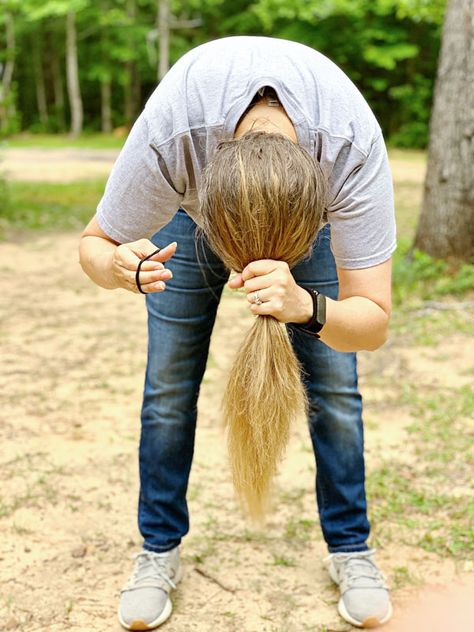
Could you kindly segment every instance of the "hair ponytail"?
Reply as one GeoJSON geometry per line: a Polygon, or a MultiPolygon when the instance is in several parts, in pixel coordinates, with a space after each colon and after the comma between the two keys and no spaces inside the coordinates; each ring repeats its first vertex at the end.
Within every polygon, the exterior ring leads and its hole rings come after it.
{"type": "Polygon", "coordinates": [[[254,518],[262,518],[272,481],[287,444],[291,423],[305,408],[305,392],[301,382],[299,365],[289,340],[286,328],[272,317],[258,316],[247,334],[231,369],[224,397],[224,412],[226,423],[229,454],[234,487],[248,512],[254,518]]]}
{"type": "MultiPolygon", "coordinates": [[[[264,132],[249,132],[239,139],[221,143],[214,157],[204,170],[200,198],[204,233],[213,249],[230,269],[241,272],[250,261],[268,258],[284,261],[291,267],[306,255],[320,227],[325,198],[325,180],[318,163],[302,148],[283,135],[264,132]]],[[[224,397],[224,411],[231,468],[235,489],[245,508],[252,517],[262,519],[271,487],[271,483],[288,442],[291,423],[306,407],[306,395],[301,381],[299,364],[292,347],[285,326],[270,316],[258,316],[247,334],[231,369],[224,397]]]]}

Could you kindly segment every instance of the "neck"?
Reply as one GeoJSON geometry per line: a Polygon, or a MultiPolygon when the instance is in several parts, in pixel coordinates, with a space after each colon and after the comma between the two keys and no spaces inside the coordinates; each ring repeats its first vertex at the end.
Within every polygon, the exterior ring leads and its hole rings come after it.
{"type": "Polygon", "coordinates": [[[293,142],[298,143],[294,126],[282,106],[269,106],[264,99],[256,103],[241,119],[234,133],[234,137],[238,138],[250,130],[256,130],[276,133],[280,133],[290,138],[293,142]]]}

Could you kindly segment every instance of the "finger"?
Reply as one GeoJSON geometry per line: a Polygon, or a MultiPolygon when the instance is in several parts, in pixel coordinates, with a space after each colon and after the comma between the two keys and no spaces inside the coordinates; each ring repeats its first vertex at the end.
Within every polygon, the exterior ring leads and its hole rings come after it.
{"type": "Polygon", "coordinates": [[[149,256],[158,249],[154,243],[147,239],[141,239],[136,241],[128,243],[123,244],[122,246],[127,248],[135,254],[139,260],[141,260],[149,256]]]}
{"type": "Polygon", "coordinates": [[[150,293],[156,292],[160,292],[166,289],[166,282],[162,280],[152,281],[145,283],[140,282],[140,287],[142,292],[139,289],[135,281],[135,275],[128,275],[126,282],[126,289],[130,290],[136,293],[150,293]]]}
{"type": "Polygon", "coordinates": [[[132,271],[136,271],[141,260],[139,256],[131,249],[129,245],[121,245],[117,247],[116,255],[115,259],[118,266],[127,270],[132,271]]]}
{"type": "Polygon", "coordinates": [[[247,301],[252,304],[256,304],[257,298],[264,303],[270,301],[272,297],[272,293],[271,289],[267,289],[263,290],[259,289],[255,292],[247,293],[247,301]]]}
{"type": "MultiPolygon", "coordinates": [[[[136,242],[129,244],[124,244],[118,247],[117,250],[121,267],[133,272],[137,270],[138,266],[144,257],[147,256],[156,250],[156,246],[147,240],[140,240],[140,242],[136,242]],[[142,254],[148,250],[148,254],[142,254]],[[151,250],[149,244],[153,247],[151,250]]],[[[141,270],[149,270],[164,269],[163,262],[167,261],[176,253],[177,243],[173,242],[162,249],[148,261],[143,261],[141,265],[141,270]]]]}
{"type": "MultiPolygon", "coordinates": [[[[153,293],[161,292],[165,290],[166,288],[166,284],[161,281],[157,281],[159,282],[155,282],[146,284],[141,284],[142,291],[146,294],[153,293]]],[[[137,287],[137,291],[138,293],[138,289],[137,287]]]]}
{"type": "Polygon", "coordinates": [[[233,278],[229,280],[228,284],[227,284],[229,288],[233,289],[237,289],[243,287],[244,283],[241,273],[237,273],[233,278]]]}
{"type": "MultiPolygon", "coordinates": [[[[153,271],[144,272],[142,267],[142,270],[140,271],[139,280],[140,284],[142,287],[145,285],[162,281],[167,281],[173,277],[171,270],[165,269],[153,271]]],[[[132,272],[133,282],[136,283],[135,275],[132,272]]]]}
{"type": "Polygon", "coordinates": [[[245,281],[256,276],[259,276],[271,273],[275,270],[284,266],[288,267],[285,262],[268,259],[265,259],[254,261],[247,265],[242,272],[242,277],[245,281]]]}
{"type": "Polygon", "coordinates": [[[270,315],[276,317],[275,315],[277,311],[271,300],[270,301],[264,302],[260,305],[256,305],[255,303],[250,304],[249,307],[250,311],[255,315],[270,315]]]}
{"type": "Polygon", "coordinates": [[[163,263],[167,261],[175,254],[177,247],[177,242],[173,242],[163,248],[150,259],[150,261],[161,262],[163,263]]]}
{"type": "MultiPolygon", "coordinates": [[[[163,270],[165,269],[163,263],[158,262],[151,260],[147,260],[149,261],[144,261],[141,265],[141,269],[140,267],[141,272],[163,270]]],[[[134,269],[136,271],[138,264],[137,265],[134,269]]]]}
{"type": "Polygon", "coordinates": [[[257,276],[245,281],[244,286],[246,292],[248,293],[257,291],[265,289],[270,287],[276,282],[275,271],[267,275],[257,276]]]}

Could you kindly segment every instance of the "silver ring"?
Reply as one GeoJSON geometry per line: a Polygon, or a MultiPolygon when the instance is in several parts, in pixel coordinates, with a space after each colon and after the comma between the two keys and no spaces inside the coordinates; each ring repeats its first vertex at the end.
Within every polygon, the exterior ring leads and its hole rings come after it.
{"type": "Polygon", "coordinates": [[[258,291],[254,293],[254,304],[259,305],[263,304],[263,302],[260,298],[258,292],[258,291]]]}

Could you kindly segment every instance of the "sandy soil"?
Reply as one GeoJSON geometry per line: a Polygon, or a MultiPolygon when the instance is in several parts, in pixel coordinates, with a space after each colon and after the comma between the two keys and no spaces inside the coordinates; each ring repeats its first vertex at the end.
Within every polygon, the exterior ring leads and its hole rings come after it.
{"type": "Polygon", "coordinates": [[[108,175],[118,153],[115,149],[92,150],[79,148],[59,149],[39,149],[29,148],[21,149],[7,149],[0,153],[2,160],[2,171],[6,178],[17,181],[53,181],[69,182],[79,179],[99,179],[108,175]]]}
{"type": "MultiPolygon", "coordinates": [[[[145,312],[142,297],[122,291],[107,292],[93,285],[83,274],[77,261],[77,234],[30,234],[14,243],[0,243],[0,269],[2,293],[0,346],[4,369],[0,383],[3,400],[0,430],[0,629],[35,632],[120,630],[115,618],[118,591],[130,572],[132,555],[141,547],[136,525],[138,423],[146,349],[145,312]]],[[[232,492],[220,420],[219,404],[226,370],[250,318],[241,298],[227,294],[221,303],[200,399],[196,451],[189,492],[192,526],[182,548],[185,574],[174,600],[175,614],[162,629],[177,632],[265,632],[340,631],[353,629],[336,614],[337,594],[322,565],[326,550],[317,523],[313,489],[314,463],[304,422],[295,427],[286,460],[282,465],[275,507],[265,531],[255,530],[240,514],[232,492]]],[[[409,376],[422,388],[435,388],[447,373],[454,380],[465,380],[472,363],[464,337],[454,332],[435,349],[401,348],[394,339],[376,354],[360,354],[361,386],[370,423],[367,430],[367,468],[371,471],[384,458],[405,448],[407,437],[404,429],[412,420],[405,407],[385,404],[384,383],[409,376]]],[[[427,585],[446,586],[472,578],[472,563],[457,564],[414,547],[393,544],[379,547],[378,560],[390,578],[400,564],[427,585]]],[[[408,631],[403,620],[419,590],[405,585],[392,593],[396,614],[393,630],[408,631]]]]}

